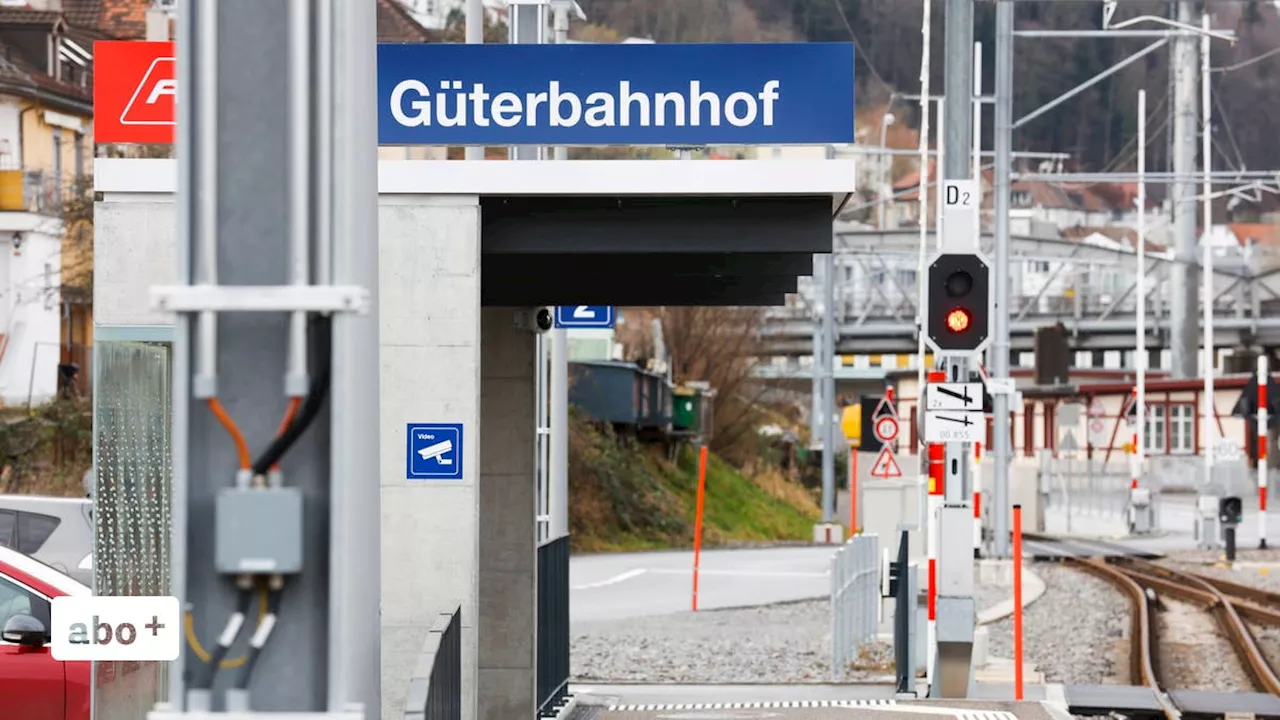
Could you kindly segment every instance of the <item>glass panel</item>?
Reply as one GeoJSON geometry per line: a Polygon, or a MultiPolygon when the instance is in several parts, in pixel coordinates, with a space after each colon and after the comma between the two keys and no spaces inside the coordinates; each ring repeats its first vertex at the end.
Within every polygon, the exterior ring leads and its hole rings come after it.
{"type": "MultiPolygon", "coordinates": [[[[95,529],[93,565],[96,595],[171,595],[169,574],[171,525],[170,350],[167,344],[100,342],[96,344],[96,402],[94,427],[96,448],[95,529]]],[[[168,663],[103,663],[96,663],[94,720],[133,720],[144,716],[166,692],[168,663]]]]}

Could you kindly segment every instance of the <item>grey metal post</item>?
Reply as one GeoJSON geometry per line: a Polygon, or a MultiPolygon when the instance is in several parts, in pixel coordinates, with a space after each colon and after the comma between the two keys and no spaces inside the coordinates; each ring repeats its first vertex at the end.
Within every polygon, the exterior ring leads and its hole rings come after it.
{"type": "Polygon", "coordinates": [[[329,660],[327,710],[338,711],[355,702],[363,703],[368,720],[376,720],[380,711],[380,552],[381,499],[378,483],[355,481],[370,476],[370,459],[379,455],[379,331],[378,308],[379,256],[377,245],[362,239],[377,236],[377,91],[369,79],[376,76],[376,4],[329,0],[320,4],[332,13],[332,57],[317,60],[331,63],[333,79],[332,105],[316,114],[332,116],[331,136],[322,139],[332,157],[332,205],[317,209],[332,218],[328,236],[317,239],[333,248],[332,278],[318,277],[318,282],[365,287],[370,293],[370,311],[364,315],[341,314],[334,317],[330,407],[341,411],[331,413],[330,450],[329,618],[327,656],[329,660]]]}
{"type": "MultiPolygon", "coordinates": [[[[972,174],[971,155],[962,149],[970,147],[972,139],[973,35],[973,0],[949,0],[946,7],[944,52],[946,60],[944,69],[945,111],[945,147],[953,151],[943,153],[943,179],[958,180],[970,179],[972,174]]],[[[960,443],[947,443],[948,478],[945,485],[947,502],[960,502],[969,497],[970,489],[969,465],[971,456],[960,443]]],[[[950,382],[968,382],[969,361],[966,357],[945,357],[947,377],[950,382]]]]}
{"type": "MultiPolygon", "coordinates": [[[[264,312],[220,312],[194,302],[179,314],[174,346],[173,443],[174,487],[173,593],[187,603],[197,636],[211,646],[236,605],[236,588],[214,565],[216,496],[246,474],[214,414],[195,398],[216,398],[242,431],[252,453],[261,453],[271,442],[287,402],[280,378],[287,366],[290,303],[277,305],[249,286],[291,287],[289,237],[296,222],[305,221],[312,229],[307,255],[316,261],[315,285],[349,282],[376,293],[378,265],[377,245],[355,241],[376,234],[376,91],[369,79],[376,71],[376,17],[373,3],[317,2],[291,19],[291,4],[228,0],[221,3],[186,3],[182,11],[194,21],[179,23],[179,71],[187,99],[178,107],[179,214],[179,282],[201,281],[254,298],[264,312]],[[290,102],[296,82],[306,82],[314,91],[305,107],[290,102]],[[290,198],[300,182],[310,185],[309,202],[290,207],[290,198]],[[304,149],[286,142],[303,123],[312,142],[304,149]],[[307,17],[308,31],[283,44],[297,17],[307,17]],[[308,72],[261,73],[262,66],[294,70],[301,61],[308,72]],[[313,159],[307,172],[292,160],[303,151],[313,159]],[[203,317],[216,334],[193,328],[192,316],[203,317]],[[290,56],[294,40],[304,42],[308,52],[290,56]]],[[[333,353],[311,361],[330,366],[330,395],[307,430],[282,459],[281,485],[309,498],[302,512],[302,571],[284,578],[280,609],[246,691],[226,692],[228,708],[303,711],[342,710],[358,702],[371,719],[379,715],[379,491],[376,483],[361,482],[378,447],[377,301],[369,314],[333,317],[333,353]]],[[[169,701],[190,711],[221,707],[221,693],[242,670],[222,671],[210,692],[189,685],[206,667],[186,654],[171,667],[169,701]]]]}
{"type": "MultiPolygon", "coordinates": [[[[559,328],[551,331],[550,388],[550,437],[549,489],[550,505],[547,511],[551,517],[549,539],[558,538],[569,534],[569,511],[567,465],[568,455],[568,353],[567,330],[559,328]]],[[[557,2],[553,4],[555,43],[560,44],[567,42],[569,5],[565,2],[557,2]]],[[[567,160],[567,148],[563,146],[554,147],[554,160],[567,160]]]]}
{"type": "MultiPolygon", "coordinates": [[[[484,44],[484,27],[485,11],[483,0],[466,0],[465,39],[466,44],[484,44]]],[[[483,160],[485,155],[483,146],[467,146],[464,151],[466,160],[483,160]]]]}
{"type": "MultiPolygon", "coordinates": [[[[509,42],[513,44],[541,44],[545,42],[547,0],[522,0],[509,3],[509,42]]],[[[516,160],[538,160],[544,158],[544,148],[539,146],[513,146],[510,151],[510,158],[516,160]]]]}
{"type": "MultiPolygon", "coordinates": [[[[812,341],[811,396],[810,438],[809,447],[811,451],[819,449],[822,445],[823,431],[824,426],[821,414],[823,390],[823,380],[820,374],[820,358],[823,353],[823,336],[821,319],[814,317],[812,341]]],[[[816,272],[820,273],[822,269],[820,256],[815,256],[814,266],[816,272]]]]}
{"type": "Polygon", "coordinates": [[[821,356],[815,359],[820,365],[823,388],[821,405],[823,429],[822,471],[823,523],[833,523],[835,516],[835,455],[837,446],[836,425],[832,420],[835,409],[834,359],[835,355],[834,288],[834,278],[835,274],[834,253],[822,254],[823,286],[823,339],[821,356]]]}
{"type": "MultiPolygon", "coordinates": [[[[993,267],[993,311],[992,376],[1009,378],[1010,344],[1009,310],[1008,306],[1010,247],[1011,242],[1009,221],[1012,136],[1012,100],[1014,7],[1012,0],[999,0],[996,9],[995,87],[995,186],[994,190],[995,232],[993,267]]],[[[1010,448],[1009,395],[998,394],[993,396],[993,497],[992,512],[994,539],[993,548],[996,558],[1010,557],[1009,476],[1010,448]]]]}
{"type": "MultiPolygon", "coordinates": [[[[1171,373],[1176,378],[1195,377],[1198,346],[1196,308],[1199,299],[1195,290],[1198,284],[1196,227],[1197,221],[1196,184],[1194,176],[1196,172],[1197,87],[1199,70],[1197,66],[1198,42],[1194,37],[1181,36],[1174,39],[1173,61],[1170,66],[1174,69],[1173,126],[1173,169],[1175,180],[1172,190],[1175,238],[1175,260],[1171,265],[1172,302],[1170,323],[1171,373]]],[[[1176,21],[1188,25],[1193,24],[1193,3],[1189,0],[1178,0],[1176,21]]]]}

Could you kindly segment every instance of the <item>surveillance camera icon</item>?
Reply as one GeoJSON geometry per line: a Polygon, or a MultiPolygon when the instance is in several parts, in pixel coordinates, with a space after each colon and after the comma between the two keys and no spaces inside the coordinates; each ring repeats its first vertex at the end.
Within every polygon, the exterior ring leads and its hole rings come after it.
{"type": "Polygon", "coordinates": [[[439,465],[448,466],[453,464],[452,458],[444,457],[445,454],[450,453],[453,449],[453,444],[451,440],[444,440],[417,451],[423,460],[430,460],[434,459],[439,465]]]}

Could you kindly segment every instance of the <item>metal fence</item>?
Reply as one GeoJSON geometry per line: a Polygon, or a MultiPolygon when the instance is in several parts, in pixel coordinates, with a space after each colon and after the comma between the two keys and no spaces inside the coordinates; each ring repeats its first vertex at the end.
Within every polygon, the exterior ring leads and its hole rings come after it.
{"type": "Polygon", "coordinates": [[[541,544],[537,550],[537,627],[536,684],[539,716],[555,715],[557,707],[567,698],[570,666],[569,593],[569,535],[541,544]]]}
{"type": "MultiPolygon", "coordinates": [[[[1082,454],[1061,454],[1056,459],[1046,450],[1041,460],[1040,489],[1047,508],[1054,508],[1065,514],[1069,522],[1071,518],[1121,518],[1125,516],[1130,494],[1131,473],[1127,461],[1104,463],[1097,459],[1091,461],[1082,454]]],[[[1256,493],[1256,473],[1243,460],[1215,461],[1211,478],[1206,479],[1204,460],[1200,455],[1154,455],[1145,457],[1140,486],[1151,489],[1152,500],[1156,507],[1155,520],[1158,529],[1160,518],[1158,510],[1162,497],[1170,494],[1209,490],[1210,494],[1250,496],[1256,493]]]]}
{"type": "Polygon", "coordinates": [[[442,613],[430,630],[409,683],[404,720],[461,720],[462,699],[461,694],[461,607],[450,613],[442,613]]]}
{"type": "Polygon", "coordinates": [[[831,611],[832,627],[831,650],[831,668],[833,680],[838,680],[845,676],[850,664],[855,660],[860,649],[876,639],[880,601],[880,578],[879,539],[875,534],[853,536],[837,550],[831,559],[831,611]]]}
{"type": "MultiPolygon", "coordinates": [[[[167,345],[129,342],[99,342],[96,349],[96,387],[94,415],[95,479],[93,493],[94,546],[92,559],[96,595],[163,596],[172,594],[170,580],[171,496],[172,478],[170,432],[170,351],[167,345]]],[[[94,720],[133,720],[144,716],[161,697],[167,684],[168,663],[97,662],[93,696],[94,720]]]]}

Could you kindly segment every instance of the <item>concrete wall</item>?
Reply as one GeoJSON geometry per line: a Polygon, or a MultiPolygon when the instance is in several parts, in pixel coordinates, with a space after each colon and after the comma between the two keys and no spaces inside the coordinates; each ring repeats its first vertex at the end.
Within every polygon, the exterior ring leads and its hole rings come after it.
{"type": "Polygon", "coordinates": [[[95,202],[94,221],[94,317],[98,325],[172,325],[175,321],[174,314],[150,310],[149,289],[151,285],[169,285],[177,283],[176,221],[172,199],[168,194],[113,194],[104,202],[95,202]]]}
{"type": "Polygon", "coordinates": [[[514,325],[514,308],[484,308],[481,321],[481,436],[486,451],[480,458],[479,671],[479,720],[503,720],[532,717],[535,713],[536,546],[535,393],[535,335],[514,325]]]}
{"type": "MultiPolygon", "coordinates": [[[[381,550],[382,605],[381,692],[382,718],[394,718],[403,712],[407,683],[431,624],[438,614],[462,606],[463,699],[475,698],[477,659],[477,603],[479,510],[481,338],[480,333],[480,213],[477,197],[381,196],[379,212],[379,240],[381,247],[380,292],[382,545],[381,550]],[[462,481],[406,481],[406,428],[409,423],[463,423],[462,481]]],[[[463,705],[463,720],[477,718],[475,705],[463,705]]]]}

